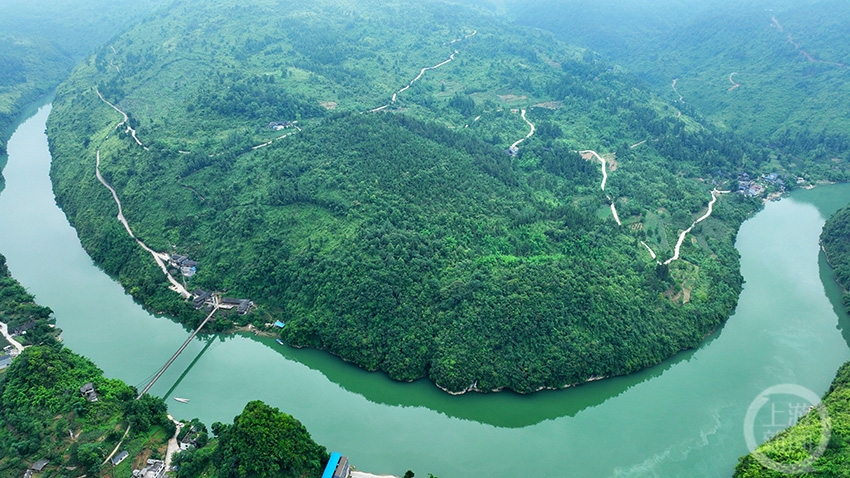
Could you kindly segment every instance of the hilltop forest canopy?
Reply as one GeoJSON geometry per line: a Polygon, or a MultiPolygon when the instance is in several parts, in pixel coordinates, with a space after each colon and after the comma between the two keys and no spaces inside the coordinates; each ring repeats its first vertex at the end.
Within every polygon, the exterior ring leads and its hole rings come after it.
{"type": "MultiPolygon", "coordinates": [[[[294,345],[323,348],[370,370],[384,370],[394,379],[411,380],[426,376],[448,391],[512,389],[527,392],[632,372],[696,345],[728,317],[742,285],[733,241],[739,224],[760,202],[739,194],[719,194],[711,216],[694,227],[681,244],[681,258],[670,263],[680,233],[705,214],[714,188],[737,187],[738,172],[771,172],[773,155],[767,150],[704,123],[697,115],[676,110],[591,52],[560,43],[545,33],[511,26],[471,8],[437,2],[384,4],[377,2],[203,2],[184,0],[136,25],[81,64],[59,89],[48,125],[55,195],[92,258],[150,308],[177,316],[191,327],[204,317],[167,288],[160,269],[115,220],[116,207],[109,191],[94,177],[97,152],[103,177],[116,189],[133,232],[155,250],[187,254],[201,264],[187,285],[253,299],[261,309],[247,317],[259,324],[284,319],[283,339],[294,345]],[[607,158],[605,190],[599,162],[576,153],[591,148],[607,158]],[[123,117],[107,101],[126,113],[139,142],[120,123],[123,117]],[[509,147],[532,131],[525,118],[534,125],[534,133],[509,154],[509,147]],[[623,225],[612,217],[612,202],[623,225]]],[[[224,316],[211,325],[220,331],[233,324],[224,316]]]]}

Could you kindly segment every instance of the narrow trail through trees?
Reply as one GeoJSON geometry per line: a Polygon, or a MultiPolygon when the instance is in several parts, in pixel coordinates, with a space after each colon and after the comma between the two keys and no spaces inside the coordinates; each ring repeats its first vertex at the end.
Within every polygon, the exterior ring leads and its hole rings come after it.
{"type": "Polygon", "coordinates": [[[96,153],[96,167],[95,171],[97,179],[110,191],[118,208],[118,213],[117,218],[122,224],[130,237],[136,241],[144,250],[150,253],[171,284],[170,288],[185,298],[192,296],[180,282],[175,279],[168,271],[165,261],[169,259],[168,254],[158,252],[150,248],[142,241],[135,236],[123,214],[123,210],[122,205],[116,191],[102,176],[100,170],[100,150],[98,149],[96,153]]]}
{"type": "MultiPolygon", "coordinates": [[[[680,250],[686,236],[699,223],[709,218],[713,211],[713,207],[717,200],[719,195],[728,193],[731,191],[720,191],[715,188],[711,192],[711,199],[707,207],[707,212],[692,223],[690,227],[681,232],[674,248],[674,255],[662,263],[667,266],[672,262],[680,259],[680,250]]],[[[604,157],[592,150],[583,150],[578,152],[583,158],[588,159],[595,158],[600,161],[603,178],[600,187],[604,193],[608,176],[607,171],[607,163],[604,157]]],[[[611,196],[606,194],[606,198],[610,201],[610,206],[612,214],[618,226],[623,226],[617,212],[614,201],[611,196]]],[[[653,260],[657,260],[657,255],[645,241],[639,241],[649,252],[653,260]]],[[[659,260],[657,264],[662,264],[659,260]]],[[[644,143],[642,142],[634,146],[644,143]]]]}
{"type": "Polygon", "coordinates": [[[528,139],[534,135],[535,131],[535,125],[528,120],[526,116],[526,110],[522,108],[521,113],[522,119],[528,124],[530,128],[530,132],[524,137],[516,141],[509,147],[509,151],[514,154],[518,151],[518,146],[524,141],[528,139]]]}
{"type": "Polygon", "coordinates": [[[687,234],[699,223],[711,216],[713,210],[713,206],[720,194],[728,193],[730,191],[720,191],[715,188],[711,192],[712,198],[708,204],[707,212],[702,216],[695,220],[690,227],[681,232],[674,249],[674,255],[663,263],[664,265],[668,265],[672,262],[679,259],[680,255],[680,249],[687,234]]]}
{"type": "MultiPolygon", "coordinates": [[[[449,63],[454,60],[456,55],[459,54],[459,50],[454,50],[454,52],[444,61],[432,66],[422,68],[417,76],[415,77],[405,86],[393,93],[390,102],[379,107],[369,110],[370,113],[379,112],[389,107],[397,101],[398,95],[409,89],[413,84],[422,78],[426,71],[437,69],[449,63]]],[[[465,40],[477,34],[477,29],[472,33],[460,38],[452,40],[443,44],[444,46],[453,44],[457,42],[465,40]]]]}
{"type": "Polygon", "coordinates": [[[679,92],[676,87],[677,82],[679,78],[676,78],[672,80],[672,88],[679,98],[678,101],[684,103],[683,98],[683,97],[679,92]]]}
{"type": "Polygon", "coordinates": [[[732,72],[729,76],[729,80],[732,84],[732,85],[728,90],[728,91],[732,91],[741,86],[740,84],[736,82],[733,78],[734,75],[739,74],[736,72],[732,72]]]}
{"type": "Polygon", "coordinates": [[[137,136],[136,130],[131,127],[129,120],[129,116],[125,112],[121,110],[116,106],[104,98],[97,88],[95,88],[96,93],[101,100],[123,116],[123,121],[116,125],[116,129],[126,124],[126,128],[125,132],[129,132],[137,144],[147,151],[149,149],[141,142],[137,136]]]}
{"type": "MultiPolygon", "coordinates": [[[[601,169],[603,178],[600,186],[602,191],[604,192],[608,177],[607,170],[607,163],[605,159],[593,150],[583,150],[578,152],[586,159],[590,159],[590,157],[594,157],[601,162],[601,169]]],[[[618,226],[621,226],[622,224],[616,209],[615,202],[611,197],[612,196],[606,194],[606,198],[609,200],[612,213],[612,215],[618,226]]]]}

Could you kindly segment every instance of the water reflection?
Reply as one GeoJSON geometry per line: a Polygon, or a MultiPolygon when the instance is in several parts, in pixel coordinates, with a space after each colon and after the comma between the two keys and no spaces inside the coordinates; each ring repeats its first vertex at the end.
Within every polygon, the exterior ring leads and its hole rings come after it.
{"type": "MultiPolygon", "coordinates": [[[[298,349],[277,344],[273,339],[242,333],[241,335],[274,349],[285,358],[302,364],[323,374],[327,379],[348,391],[362,396],[371,402],[388,406],[424,407],[452,417],[473,421],[503,428],[520,428],[566,416],[573,417],[583,410],[597,406],[612,398],[619,396],[634,386],[660,376],[677,364],[690,360],[699,349],[683,351],[658,365],[628,375],[588,383],[562,390],[550,390],[524,395],[508,391],[496,393],[469,393],[458,396],[452,396],[440,390],[427,379],[421,379],[411,383],[393,381],[381,372],[369,372],[322,351],[310,349],[298,349]]],[[[720,336],[721,330],[716,330],[702,343],[700,348],[708,346],[720,336]]]]}

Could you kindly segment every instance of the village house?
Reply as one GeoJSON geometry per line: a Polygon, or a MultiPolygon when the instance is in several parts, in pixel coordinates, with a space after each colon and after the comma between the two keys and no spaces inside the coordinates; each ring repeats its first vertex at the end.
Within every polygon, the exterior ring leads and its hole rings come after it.
{"type": "Polygon", "coordinates": [[[248,299],[230,298],[224,297],[221,301],[220,307],[227,309],[237,308],[237,312],[242,315],[246,314],[254,303],[248,299]]]}
{"type": "Polygon", "coordinates": [[[169,264],[180,271],[183,276],[188,277],[192,277],[197,271],[198,262],[188,258],[190,256],[173,254],[169,256],[169,264]]]}
{"type": "Polygon", "coordinates": [[[116,466],[129,456],[128,450],[127,452],[126,450],[119,453],[111,458],[110,461],[113,466],[116,466]]]}
{"type": "Polygon", "coordinates": [[[33,328],[36,324],[35,320],[30,320],[24,324],[8,331],[10,336],[15,337],[23,334],[27,331],[33,328]]]}
{"type": "Polygon", "coordinates": [[[208,303],[211,303],[212,299],[212,292],[205,291],[198,289],[193,292],[193,305],[195,309],[199,309],[208,303]]]}
{"type": "Polygon", "coordinates": [[[268,124],[268,128],[277,131],[294,127],[297,121],[283,121],[281,122],[271,122],[268,124]]]}
{"type": "Polygon", "coordinates": [[[98,397],[96,391],[92,382],[88,382],[81,387],[80,390],[81,395],[91,402],[95,402],[98,401],[98,397]]]}

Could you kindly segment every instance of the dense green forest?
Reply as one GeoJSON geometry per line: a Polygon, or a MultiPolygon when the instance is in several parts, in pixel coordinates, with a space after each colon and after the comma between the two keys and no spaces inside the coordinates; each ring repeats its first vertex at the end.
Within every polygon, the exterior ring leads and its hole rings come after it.
{"type": "Polygon", "coordinates": [[[200,476],[215,478],[269,477],[294,478],[319,477],[328,461],[329,455],[324,447],[315,443],[303,425],[292,417],[259,401],[248,402],[243,412],[235,417],[232,424],[213,423],[211,429],[216,438],[204,446],[180,453],[175,459],[178,478],[194,478],[200,476]]]}
{"type": "Polygon", "coordinates": [[[46,94],[65,78],[73,66],[74,62],[70,55],[48,41],[36,38],[23,36],[12,36],[0,33],[0,156],[5,155],[6,140],[11,131],[7,131],[13,124],[21,110],[40,96],[46,94]]]}
{"type": "MultiPolygon", "coordinates": [[[[238,6],[185,1],[138,24],[84,61],[58,91],[49,126],[55,194],[92,258],[147,306],[195,325],[204,317],[168,289],[159,268],[114,219],[116,204],[92,171],[99,150],[103,177],[115,187],[134,234],[156,250],[187,254],[201,263],[188,285],[254,299],[260,310],[245,318],[261,325],[276,317],[287,322],[282,337],[293,345],[323,348],[361,366],[407,381],[426,376],[448,391],[511,389],[526,392],[635,371],[697,344],[732,313],[742,283],[733,242],[738,225],[761,204],[757,198],[721,193],[712,214],[684,239],[679,260],[670,263],[679,234],[706,212],[713,188],[738,190],[738,173],[773,173],[776,163],[772,152],[677,110],[641,88],[640,83],[586,50],[567,46],[538,31],[514,27],[474,9],[443,3],[418,3],[378,9],[378,3],[319,2],[283,11],[262,0],[238,6]],[[593,149],[606,157],[607,184],[602,192],[600,163],[575,151],[593,149]],[[522,113],[536,130],[509,155],[505,150],[531,130],[522,113]],[[298,126],[275,132],[268,124],[293,121],[298,126]],[[107,101],[128,114],[129,131],[120,115],[107,101]],[[623,225],[612,216],[612,202],[623,225]]],[[[233,320],[222,316],[211,330],[227,329],[233,320]]]]}
{"type": "Polygon", "coordinates": [[[5,141],[12,131],[8,131],[24,108],[41,96],[47,95],[69,74],[76,62],[86,56],[95,48],[133,22],[168,0],[102,0],[82,2],[71,0],[5,0],[0,5],[0,156],[5,155],[5,141]]]}
{"type": "MultiPolygon", "coordinates": [[[[831,432],[829,442],[823,454],[812,466],[814,471],[794,475],[806,477],[831,477],[846,476],[850,459],[850,404],[850,361],[839,369],[836,377],[822,400],[829,417],[831,432]]],[[[798,424],[781,432],[758,448],[759,452],[768,459],[777,463],[790,465],[797,464],[811,456],[812,450],[818,445],[822,432],[821,418],[815,408],[799,420],[798,424]]],[[[790,475],[764,467],[753,455],[749,454],[740,459],[734,474],[734,478],[746,478],[781,477],[790,475]]]]}

